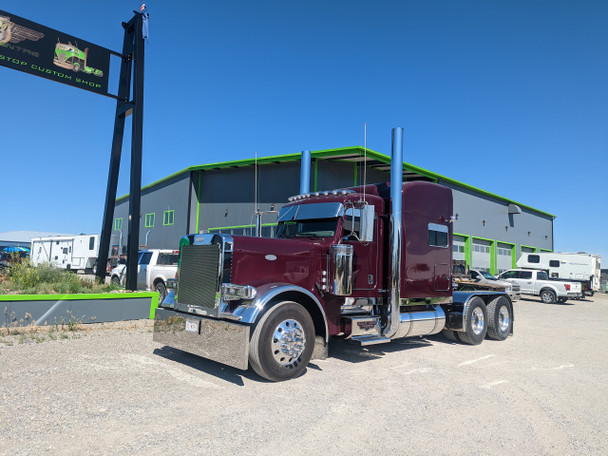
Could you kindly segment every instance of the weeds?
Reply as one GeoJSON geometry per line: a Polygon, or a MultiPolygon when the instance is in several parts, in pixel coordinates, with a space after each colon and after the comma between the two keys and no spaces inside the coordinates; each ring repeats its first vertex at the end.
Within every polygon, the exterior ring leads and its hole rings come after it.
{"type": "Polygon", "coordinates": [[[26,259],[14,261],[9,268],[0,272],[0,294],[69,294],[92,293],[103,293],[121,289],[115,285],[109,284],[99,284],[93,281],[84,279],[72,272],[57,268],[49,264],[34,266],[26,259]]]}
{"type": "MultiPolygon", "coordinates": [[[[31,314],[25,313],[24,317],[18,319],[13,311],[9,316],[7,307],[4,308],[5,320],[5,325],[0,327],[0,345],[12,346],[16,343],[20,344],[33,343],[41,343],[47,340],[62,340],[72,338],[80,338],[79,332],[87,331],[83,322],[85,316],[78,318],[73,315],[70,311],[67,311],[68,318],[63,318],[59,321],[55,321],[52,325],[47,325],[47,321],[42,325],[37,325],[31,314]]],[[[95,316],[90,319],[95,321],[95,316]]]]}

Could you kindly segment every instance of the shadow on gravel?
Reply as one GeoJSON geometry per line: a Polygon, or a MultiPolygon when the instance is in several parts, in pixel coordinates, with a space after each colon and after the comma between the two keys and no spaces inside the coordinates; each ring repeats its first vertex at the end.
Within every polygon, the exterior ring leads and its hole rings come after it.
{"type": "Polygon", "coordinates": [[[153,353],[168,360],[173,361],[198,370],[223,380],[234,384],[238,386],[244,386],[243,378],[263,382],[269,382],[260,377],[251,369],[244,371],[210,360],[185,352],[165,346],[160,349],[155,349],[153,353]]]}
{"type": "Polygon", "coordinates": [[[329,356],[344,361],[352,363],[358,363],[380,358],[389,353],[407,350],[416,349],[432,346],[433,344],[425,338],[414,338],[410,339],[397,339],[389,343],[367,346],[369,347],[362,347],[343,339],[331,339],[329,347],[329,356]]]}

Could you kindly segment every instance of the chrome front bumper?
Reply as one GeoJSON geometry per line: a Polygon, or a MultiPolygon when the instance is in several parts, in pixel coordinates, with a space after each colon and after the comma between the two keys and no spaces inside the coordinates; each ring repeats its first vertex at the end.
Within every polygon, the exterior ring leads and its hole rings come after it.
{"type": "Polygon", "coordinates": [[[156,311],[153,336],[154,341],[165,345],[174,348],[242,370],[248,370],[250,327],[246,325],[189,314],[168,309],[158,308],[156,311]]]}

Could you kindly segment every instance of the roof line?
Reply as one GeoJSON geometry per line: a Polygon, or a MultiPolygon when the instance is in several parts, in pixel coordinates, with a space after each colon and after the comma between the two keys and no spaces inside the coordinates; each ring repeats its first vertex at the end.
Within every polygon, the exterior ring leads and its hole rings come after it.
{"type": "MultiPolygon", "coordinates": [[[[516,201],[481,189],[445,176],[433,172],[409,163],[403,162],[404,170],[412,171],[420,175],[434,180],[437,182],[442,181],[506,202],[516,204],[521,207],[556,219],[555,215],[516,201]]],[[[152,183],[142,187],[142,191],[146,190],[179,176],[194,171],[202,171],[214,169],[224,169],[228,168],[252,166],[256,160],[255,158],[191,166],[152,183]]],[[[355,151],[362,156],[365,152],[367,156],[390,165],[390,156],[359,146],[349,147],[311,151],[311,158],[322,158],[339,154],[355,151]]],[[[261,165],[275,163],[281,163],[300,160],[301,153],[288,154],[264,157],[257,157],[257,164],[261,165]]],[[[116,202],[122,201],[130,195],[126,194],[116,199],[116,202]]],[[[340,157],[335,159],[340,161],[340,157]]]]}

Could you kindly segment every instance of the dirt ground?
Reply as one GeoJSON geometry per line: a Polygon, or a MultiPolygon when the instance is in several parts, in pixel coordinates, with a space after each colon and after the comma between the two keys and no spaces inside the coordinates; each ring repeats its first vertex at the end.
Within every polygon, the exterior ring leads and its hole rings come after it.
{"type": "Polygon", "coordinates": [[[340,340],[331,342],[329,359],[312,362],[303,376],[284,383],[268,383],[250,370],[244,372],[162,346],[152,341],[151,321],[90,325],[84,328],[56,328],[51,336],[47,333],[11,335],[0,333],[0,455],[208,455],[412,454],[417,455],[593,455],[608,454],[608,295],[597,295],[586,300],[550,305],[531,298],[515,302],[515,334],[504,342],[486,341],[477,347],[450,343],[441,336],[407,339],[363,349],[340,340]]]}

